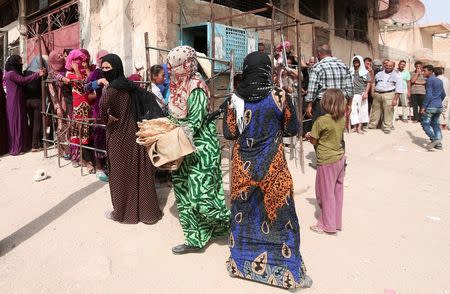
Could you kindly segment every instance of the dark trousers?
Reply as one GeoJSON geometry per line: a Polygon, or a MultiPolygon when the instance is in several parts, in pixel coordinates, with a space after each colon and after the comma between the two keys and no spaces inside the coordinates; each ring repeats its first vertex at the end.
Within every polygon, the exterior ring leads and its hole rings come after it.
{"type": "Polygon", "coordinates": [[[421,117],[420,113],[420,109],[422,106],[425,96],[426,95],[420,94],[411,94],[411,97],[413,109],[413,120],[418,121],[420,121],[421,117]]]}
{"type": "Polygon", "coordinates": [[[26,99],[26,109],[29,120],[30,125],[30,129],[32,140],[32,148],[39,148],[42,144],[42,128],[41,105],[41,99],[26,99]]]}

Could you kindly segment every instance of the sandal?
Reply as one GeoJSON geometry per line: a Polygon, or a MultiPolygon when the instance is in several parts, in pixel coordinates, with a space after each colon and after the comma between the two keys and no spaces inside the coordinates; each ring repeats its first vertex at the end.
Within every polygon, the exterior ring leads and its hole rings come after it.
{"type": "Polygon", "coordinates": [[[314,232],[319,234],[323,234],[324,232],[323,230],[316,225],[312,226],[310,226],[310,230],[314,232]]]}
{"type": "Polygon", "coordinates": [[[329,232],[325,231],[316,225],[312,226],[311,225],[310,230],[311,230],[316,233],[321,234],[325,234],[323,233],[330,235],[335,235],[338,233],[336,232],[329,232]]]}
{"type": "Polygon", "coordinates": [[[91,163],[87,162],[83,162],[82,165],[83,163],[83,167],[86,167],[88,171],[89,174],[96,174],[96,169],[91,163]]]}
{"type": "Polygon", "coordinates": [[[107,182],[109,181],[109,177],[103,172],[105,171],[100,171],[102,170],[96,172],[96,174],[97,179],[101,180],[99,181],[107,182]]]}
{"type": "Polygon", "coordinates": [[[106,211],[105,213],[105,217],[110,220],[115,221],[116,221],[114,217],[114,211],[106,211]]]}

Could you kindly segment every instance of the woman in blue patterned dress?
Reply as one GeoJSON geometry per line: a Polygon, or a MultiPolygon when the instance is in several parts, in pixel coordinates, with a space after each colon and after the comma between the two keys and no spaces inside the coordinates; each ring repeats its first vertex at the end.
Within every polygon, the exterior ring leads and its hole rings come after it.
{"type": "Polygon", "coordinates": [[[290,289],[311,286],[312,280],[306,275],[306,271],[300,251],[300,230],[293,197],[293,182],[285,158],[282,141],[283,136],[297,135],[299,126],[296,112],[291,100],[282,90],[272,87],[271,62],[267,54],[255,52],[248,55],[244,61],[243,79],[225,112],[224,121],[224,134],[227,139],[236,141],[233,147],[231,197],[231,211],[232,215],[230,241],[231,256],[227,262],[228,269],[231,275],[290,289]]]}

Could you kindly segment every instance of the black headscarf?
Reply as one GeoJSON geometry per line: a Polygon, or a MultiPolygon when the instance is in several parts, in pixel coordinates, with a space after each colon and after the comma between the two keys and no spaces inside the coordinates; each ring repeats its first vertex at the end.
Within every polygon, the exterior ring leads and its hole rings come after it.
{"type": "Polygon", "coordinates": [[[6,72],[11,71],[15,71],[19,74],[22,75],[23,65],[21,62],[22,59],[21,56],[17,55],[11,55],[6,61],[5,66],[5,70],[6,72]]]}
{"type": "Polygon", "coordinates": [[[143,119],[151,119],[163,116],[162,110],[157,104],[155,95],[139,87],[125,77],[124,73],[123,64],[119,56],[115,54],[109,54],[101,58],[102,62],[108,62],[112,68],[111,70],[102,72],[104,78],[109,82],[109,86],[115,89],[127,91],[130,94],[133,114],[136,122],[140,121],[143,119]]]}
{"type": "Polygon", "coordinates": [[[272,89],[273,88],[271,62],[268,54],[260,52],[254,52],[247,55],[244,60],[244,66],[242,76],[242,80],[239,84],[236,90],[236,94],[241,98],[249,102],[253,102],[261,100],[267,97],[272,89]]]}

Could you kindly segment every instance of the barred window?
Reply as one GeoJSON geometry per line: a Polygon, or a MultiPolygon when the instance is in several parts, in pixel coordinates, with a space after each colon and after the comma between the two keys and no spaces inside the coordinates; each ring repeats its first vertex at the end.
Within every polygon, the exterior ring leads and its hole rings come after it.
{"type": "Polygon", "coordinates": [[[328,0],[300,0],[299,3],[299,9],[301,14],[309,17],[315,19],[320,20],[326,22],[328,22],[328,0]]]}
{"type": "Polygon", "coordinates": [[[334,9],[335,19],[335,35],[346,39],[364,42],[368,42],[368,12],[367,1],[343,0],[336,0],[334,9]]]}

